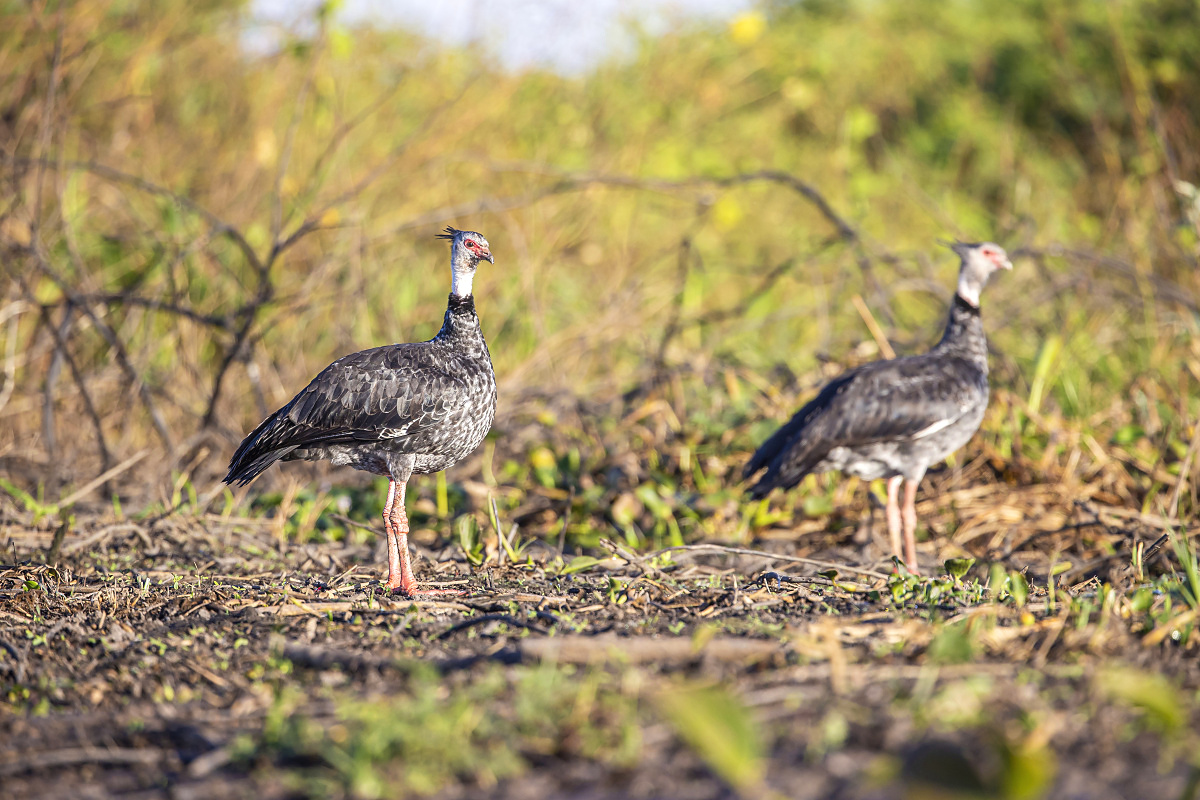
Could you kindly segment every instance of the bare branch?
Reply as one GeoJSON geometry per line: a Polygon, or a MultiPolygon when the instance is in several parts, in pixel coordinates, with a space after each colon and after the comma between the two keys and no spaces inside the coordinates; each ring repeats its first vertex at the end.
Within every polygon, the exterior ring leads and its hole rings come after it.
{"type": "MultiPolygon", "coordinates": [[[[173,440],[157,407],[145,383],[134,367],[123,344],[112,328],[99,317],[87,304],[83,303],[64,277],[53,268],[36,240],[25,250],[33,256],[33,260],[38,269],[52,281],[73,306],[80,308],[112,348],[117,361],[130,383],[136,390],[139,398],[150,416],[153,426],[169,452],[174,453],[173,440]]],[[[34,295],[29,294],[31,301],[34,295]]]]}
{"type": "Polygon", "coordinates": [[[49,160],[48,153],[51,147],[53,138],[52,120],[60,77],[60,70],[62,54],[63,20],[60,15],[59,23],[56,33],[48,86],[38,137],[38,150],[42,157],[38,166],[35,183],[34,202],[31,224],[32,235],[36,238],[40,224],[40,210],[42,206],[46,167],[49,160]]]}
{"type": "Polygon", "coordinates": [[[457,94],[442,103],[423,119],[420,125],[399,144],[395,146],[381,162],[371,169],[355,184],[341,193],[312,213],[289,235],[280,242],[277,238],[267,261],[271,262],[307,234],[321,229],[320,220],[332,209],[357,197],[379,178],[386,174],[391,167],[417,138],[429,130],[445,111],[457,103],[475,80],[479,73],[475,73],[465,81],[463,86],[457,94]]]}
{"type": "MultiPolygon", "coordinates": [[[[37,303],[35,294],[23,276],[18,276],[18,282],[29,303],[38,307],[43,324],[50,332],[55,341],[57,355],[59,352],[67,365],[78,388],[88,417],[92,423],[103,469],[107,470],[111,465],[111,454],[103,430],[102,422],[89,392],[84,378],[69,350],[65,336],[65,323],[63,332],[55,325],[48,308],[37,303]]],[[[64,317],[63,324],[69,319],[69,314],[64,317]]]]}
{"type": "Polygon", "coordinates": [[[100,303],[114,305],[136,306],[159,312],[180,316],[202,325],[226,331],[232,330],[232,323],[229,316],[206,314],[176,303],[141,296],[130,293],[90,293],[77,295],[77,299],[86,304],[100,303]]]}
{"type": "MultiPolygon", "coordinates": [[[[61,168],[85,171],[111,181],[125,184],[149,193],[169,199],[180,207],[201,217],[213,228],[216,234],[230,239],[241,252],[253,269],[262,272],[262,261],[249,243],[238,229],[190,199],[171,190],[142,178],[96,162],[86,161],[63,161],[61,168]]],[[[36,166],[43,165],[52,168],[58,168],[60,164],[44,159],[13,158],[10,163],[36,166]]]]}
{"type": "Polygon", "coordinates": [[[314,80],[321,50],[325,37],[325,27],[323,23],[310,51],[311,55],[307,73],[297,92],[293,105],[292,117],[286,132],[284,144],[277,167],[272,194],[272,207],[271,238],[274,243],[279,240],[284,222],[282,211],[282,185],[290,164],[296,134],[303,118],[303,109],[310,89],[314,80]]]}
{"type": "MultiPolygon", "coordinates": [[[[1183,306],[1195,313],[1200,313],[1200,302],[1189,292],[1177,284],[1152,273],[1148,274],[1139,272],[1133,264],[1116,257],[1057,244],[1053,244],[1041,249],[1025,247],[1012,251],[1012,256],[1037,258],[1054,257],[1091,263],[1134,281],[1147,280],[1154,286],[1156,292],[1165,299],[1183,306]]],[[[1196,266],[1195,259],[1187,259],[1192,267],[1196,266]]]]}

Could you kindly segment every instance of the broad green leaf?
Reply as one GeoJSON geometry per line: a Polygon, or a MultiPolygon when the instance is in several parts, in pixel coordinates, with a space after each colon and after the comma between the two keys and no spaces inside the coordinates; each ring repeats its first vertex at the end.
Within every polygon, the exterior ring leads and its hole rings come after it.
{"type": "Polygon", "coordinates": [[[678,734],[714,772],[741,794],[749,794],[762,784],[765,773],[764,749],[759,736],[759,730],[749,712],[729,690],[720,686],[686,685],[664,691],[655,698],[656,706],[678,734]]]}

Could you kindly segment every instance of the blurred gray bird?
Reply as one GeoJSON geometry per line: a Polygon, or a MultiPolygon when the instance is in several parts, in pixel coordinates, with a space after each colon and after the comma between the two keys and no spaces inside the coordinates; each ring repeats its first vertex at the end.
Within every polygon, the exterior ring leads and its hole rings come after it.
{"type": "Polygon", "coordinates": [[[980,426],[989,400],[987,345],[979,308],[981,291],[994,271],[1013,268],[1004,250],[994,242],[949,244],[961,260],[957,289],[941,341],[926,354],[869,363],[846,372],[829,383],[758,449],[743,470],[745,479],[766,470],[748,492],[758,500],[777,488],[792,488],[808,474],[836,470],[867,480],[887,479],[887,522],[893,550],[913,574],[919,572],[915,544],[917,486],[928,468],[966,444],[980,426]],[[898,505],[900,484],[905,483],[903,512],[898,505]]]}
{"type": "Polygon", "coordinates": [[[334,466],[348,466],[388,478],[388,493],[383,515],[388,541],[388,588],[410,596],[456,593],[450,590],[419,590],[412,570],[407,543],[408,521],[404,506],[405,488],[412,474],[431,474],[448,468],[476,449],[490,428],[495,416],[497,395],[494,371],[473,302],[472,281],[480,261],[494,262],[488,242],[480,233],[449,228],[438,237],[451,241],[452,288],[442,327],[433,340],[389,345],[346,355],[322,370],[307,387],[250,433],[234,453],[224,483],[245,485],[277,460],[329,460],[334,466]]]}

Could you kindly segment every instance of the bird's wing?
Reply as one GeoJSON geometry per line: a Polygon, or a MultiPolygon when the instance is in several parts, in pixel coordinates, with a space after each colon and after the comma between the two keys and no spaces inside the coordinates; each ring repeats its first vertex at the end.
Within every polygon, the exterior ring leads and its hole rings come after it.
{"type": "Polygon", "coordinates": [[[481,365],[477,375],[457,364],[451,369],[446,351],[428,342],[392,345],[351,354],[331,363],[309,385],[246,437],[232,458],[226,481],[248,482],[276,460],[297,449],[382,442],[396,452],[439,454],[455,443],[454,417],[466,417],[477,410],[479,391],[490,384],[481,365]]]}
{"type": "Polygon", "coordinates": [[[287,445],[300,447],[336,444],[357,444],[386,440],[398,451],[436,453],[446,427],[457,416],[469,413],[473,401],[478,402],[466,375],[444,363],[445,354],[423,343],[387,346],[352,354],[334,362],[323,371],[281,411],[287,422],[287,445]]]}
{"type": "MultiPolygon", "coordinates": [[[[882,441],[912,441],[938,432],[971,411],[979,401],[980,392],[986,392],[986,378],[972,364],[960,359],[925,355],[871,363],[845,373],[831,382],[759,448],[745,468],[747,478],[765,467],[769,470],[763,481],[782,470],[798,481],[835,447],[854,447],[882,441]]],[[[783,482],[770,480],[772,486],[783,482]]]]}

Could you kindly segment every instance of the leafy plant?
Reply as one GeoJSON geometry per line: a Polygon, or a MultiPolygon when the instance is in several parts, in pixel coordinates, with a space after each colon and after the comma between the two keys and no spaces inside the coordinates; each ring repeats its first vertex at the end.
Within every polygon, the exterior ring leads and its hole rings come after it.
{"type": "Polygon", "coordinates": [[[756,793],[765,775],[764,751],[758,728],[747,710],[728,689],[721,686],[700,684],[683,684],[660,692],[654,699],[656,707],[672,726],[679,737],[685,742],[722,778],[740,794],[748,796],[756,793]]]}

